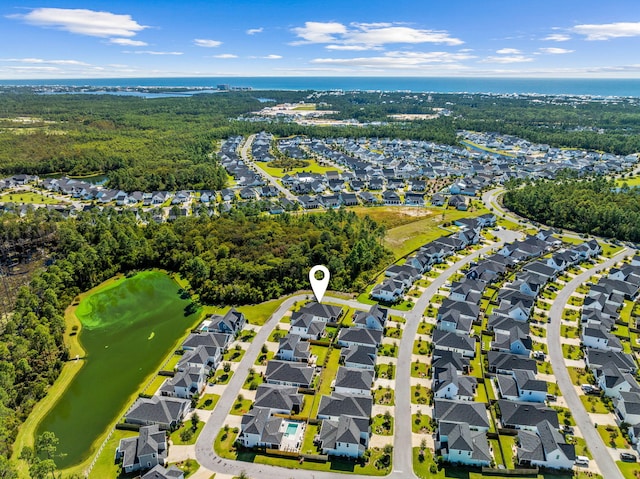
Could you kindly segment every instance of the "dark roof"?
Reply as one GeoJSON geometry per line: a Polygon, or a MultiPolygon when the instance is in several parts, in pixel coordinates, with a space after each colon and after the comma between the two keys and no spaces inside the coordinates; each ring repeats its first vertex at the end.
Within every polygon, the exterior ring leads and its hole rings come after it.
{"type": "Polygon", "coordinates": [[[498,402],[503,426],[531,426],[535,426],[544,420],[548,421],[556,428],[559,426],[558,415],[557,411],[541,404],[500,399],[498,402]]]}
{"type": "Polygon", "coordinates": [[[465,401],[457,401],[442,399],[438,399],[434,400],[433,418],[439,421],[449,422],[458,424],[465,423],[471,427],[480,428],[490,427],[486,406],[484,403],[465,401]]]}
{"type": "Polygon", "coordinates": [[[354,389],[369,390],[372,386],[374,378],[374,374],[373,371],[366,369],[340,366],[337,373],[335,381],[335,387],[349,388],[354,389]]]}
{"type": "Polygon", "coordinates": [[[369,419],[371,415],[373,404],[371,396],[366,396],[347,394],[334,393],[330,396],[322,396],[318,411],[318,417],[338,417],[342,415],[346,415],[356,417],[361,417],[369,419]]]}
{"type": "Polygon", "coordinates": [[[314,368],[310,367],[306,364],[279,360],[272,360],[267,363],[265,375],[266,381],[275,381],[296,384],[303,386],[307,386],[310,385],[313,378],[314,368]]]}

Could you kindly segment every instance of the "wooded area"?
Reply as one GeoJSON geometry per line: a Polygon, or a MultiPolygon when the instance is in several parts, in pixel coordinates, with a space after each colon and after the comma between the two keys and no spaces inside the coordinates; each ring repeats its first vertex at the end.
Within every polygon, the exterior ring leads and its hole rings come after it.
{"type": "Polygon", "coordinates": [[[19,290],[14,313],[5,319],[0,336],[0,465],[3,456],[8,457],[18,427],[58,375],[67,356],[63,340],[65,332],[64,310],[80,292],[85,291],[120,272],[157,267],[180,273],[191,282],[195,301],[221,305],[255,303],[308,287],[308,271],[313,264],[326,264],[331,272],[330,289],[350,291],[359,289],[393,257],[382,245],[384,229],[368,217],[362,218],[342,210],[310,215],[281,215],[277,217],[248,218],[236,211],[219,218],[195,217],[182,218],[173,223],[139,225],[133,212],[87,212],[74,219],[66,219],[40,208],[21,219],[7,214],[0,216],[0,237],[7,239],[52,234],[58,239],[51,255],[55,260],[48,268],[35,276],[30,285],[19,290]]]}
{"type": "Polygon", "coordinates": [[[520,187],[511,184],[504,196],[504,205],[521,215],[547,225],[595,235],[636,242],[640,242],[640,190],[633,188],[616,188],[614,181],[603,178],[581,179],[567,178],[559,181],[540,181],[520,187]]]}

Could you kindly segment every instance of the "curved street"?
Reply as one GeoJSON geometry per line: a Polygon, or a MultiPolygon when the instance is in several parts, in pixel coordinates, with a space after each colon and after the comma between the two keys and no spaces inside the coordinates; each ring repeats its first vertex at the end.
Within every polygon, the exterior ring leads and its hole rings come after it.
{"type": "MultiPolygon", "coordinates": [[[[233,404],[248,374],[260,352],[261,347],[284,315],[295,302],[305,300],[309,294],[299,294],[287,299],[261,328],[247,350],[198,438],[195,449],[196,457],[201,466],[213,472],[237,475],[244,471],[251,477],[270,479],[281,479],[289,477],[299,479],[324,479],[335,478],[335,473],[300,469],[294,469],[223,459],[216,455],[213,449],[213,444],[219,432],[223,427],[233,404]]],[[[517,239],[521,233],[505,230],[496,233],[500,241],[469,254],[452,265],[435,279],[423,293],[409,312],[391,309],[390,313],[403,316],[407,319],[399,347],[396,382],[395,430],[393,460],[393,472],[387,476],[396,479],[416,478],[413,472],[410,383],[410,368],[413,343],[422,314],[432,297],[445,282],[462,267],[479,256],[497,248],[505,242],[517,239]]],[[[348,306],[367,309],[371,306],[354,300],[348,300],[331,297],[329,301],[348,306]]],[[[349,475],[350,478],[363,479],[372,477],[365,475],[349,475]]]]}
{"type": "Polygon", "coordinates": [[[623,475],[608,451],[600,435],[597,431],[582,403],[573,385],[567,369],[563,355],[560,334],[562,313],[570,297],[580,285],[586,282],[594,274],[609,268],[633,253],[628,247],[612,258],[586,271],[574,278],[560,290],[549,311],[551,322],[548,327],[548,349],[551,365],[564,399],[584,437],[587,445],[604,478],[609,479],[623,479],[623,475]]]}

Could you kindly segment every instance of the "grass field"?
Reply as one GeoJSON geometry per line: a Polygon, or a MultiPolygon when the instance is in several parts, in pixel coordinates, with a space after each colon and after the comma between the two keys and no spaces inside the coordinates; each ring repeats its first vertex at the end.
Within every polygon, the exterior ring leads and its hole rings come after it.
{"type": "Polygon", "coordinates": [[[89,476],[90,479],[117,478],[121,469],[120,465],[114,463],[114,452],[118,445],[121,439],[137,436],[139,434],[135,431],[115,430],[107,442],[96,462],[89,476]]]}
{"type": "Polygon", "coordinates": [[[439,227],[445,222],[450,222],[460,218],[473,217],[488,213],[488,210],[481,208],[474,211],[462,211],[432,207],[428,209],[423,211],[429,212],[430,216],[424,216],[410,223],[395,227],[389,229],[384,241],[386,246],[394,252],[396,258],[400,258],[407,255],[424,244],[451,233],[439,227]]]}
{"type": "Polygon", "coordinates": [[[598,425],[597,429],[605,445],[619,449],[626,449],[629,447],[621,433],[619,428],[615,426],[603,425],[598,425]]]}
{"type": "Polygon", "coordinates": [[[9,202],[20,204],[59,204],[63,202],[53,198],[47,197],[43,195],[33,192],[21,191],[22,192],[7,193],[0,196],[0,203],[9,202]]]}
{"type": "Polygon", "coordinates": [[[617,461],[616,463],[621,471],[625,479],[637,479],[637,475],[640,470],[640,465],[636,462],[633,463],[629,462],[617,461]]]}
{"type": "Polygon", "coordinates": [[[192,429],[192,425],[191,421],[186,421],[181,427],[174,431],[170,434],[170,438],[173,444],[178,445],[193,445],[196,441],[205,424],[205,421],[199,421],[197,427],[195,431],[192,429]],[[191,429],[192,433],[191,437],[185,441],[182,440],[182,432],[187,429],[191,429]]]}
{"type": "Polygon", "coordinates": [[[288,174],[289,175],[293,175],[297,173],[313,173],[324,174],[328,171],[341,171],[340,169],[333,166],[326,167],[319,164],[316,160],[310,159],[305,159],[309,164],[308,166],[300,168],[294,168],[286,170],[269,166],[270,163],[258,162],[255,163],[257,166],[268,174],[276,178],[281,178],[288,174]]]}
{"type": "Polygon", "coordinates": [[[198,409],[209,410],[213,410],[218,401],[220,396],[216,394],[205,394],[200,400],[197,406],[198,409]]]}

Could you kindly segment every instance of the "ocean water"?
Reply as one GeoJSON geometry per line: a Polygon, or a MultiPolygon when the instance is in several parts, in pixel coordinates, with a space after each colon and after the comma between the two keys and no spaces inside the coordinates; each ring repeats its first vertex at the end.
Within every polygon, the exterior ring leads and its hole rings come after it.
{"type": "Polygon", "coordinates": [[[24,80],[0,80],[0,86],[16,85],[27,86],[62,85],[68,86],[121,87],[187,87],[214,88],[221,83],[235,87],[250,87],[255,90],[317,90],[322,91],[335,90],[435,92],[448,93],[470,92],[476,93],[513,94],[576,95],[634,97],[640,97],[640,80],[630,79],[549,79],[527,78],[462,78],[426,77],[422,78],[410,77],[186,77],[182,78],[134,78],[78,79],[24,80]]]}

